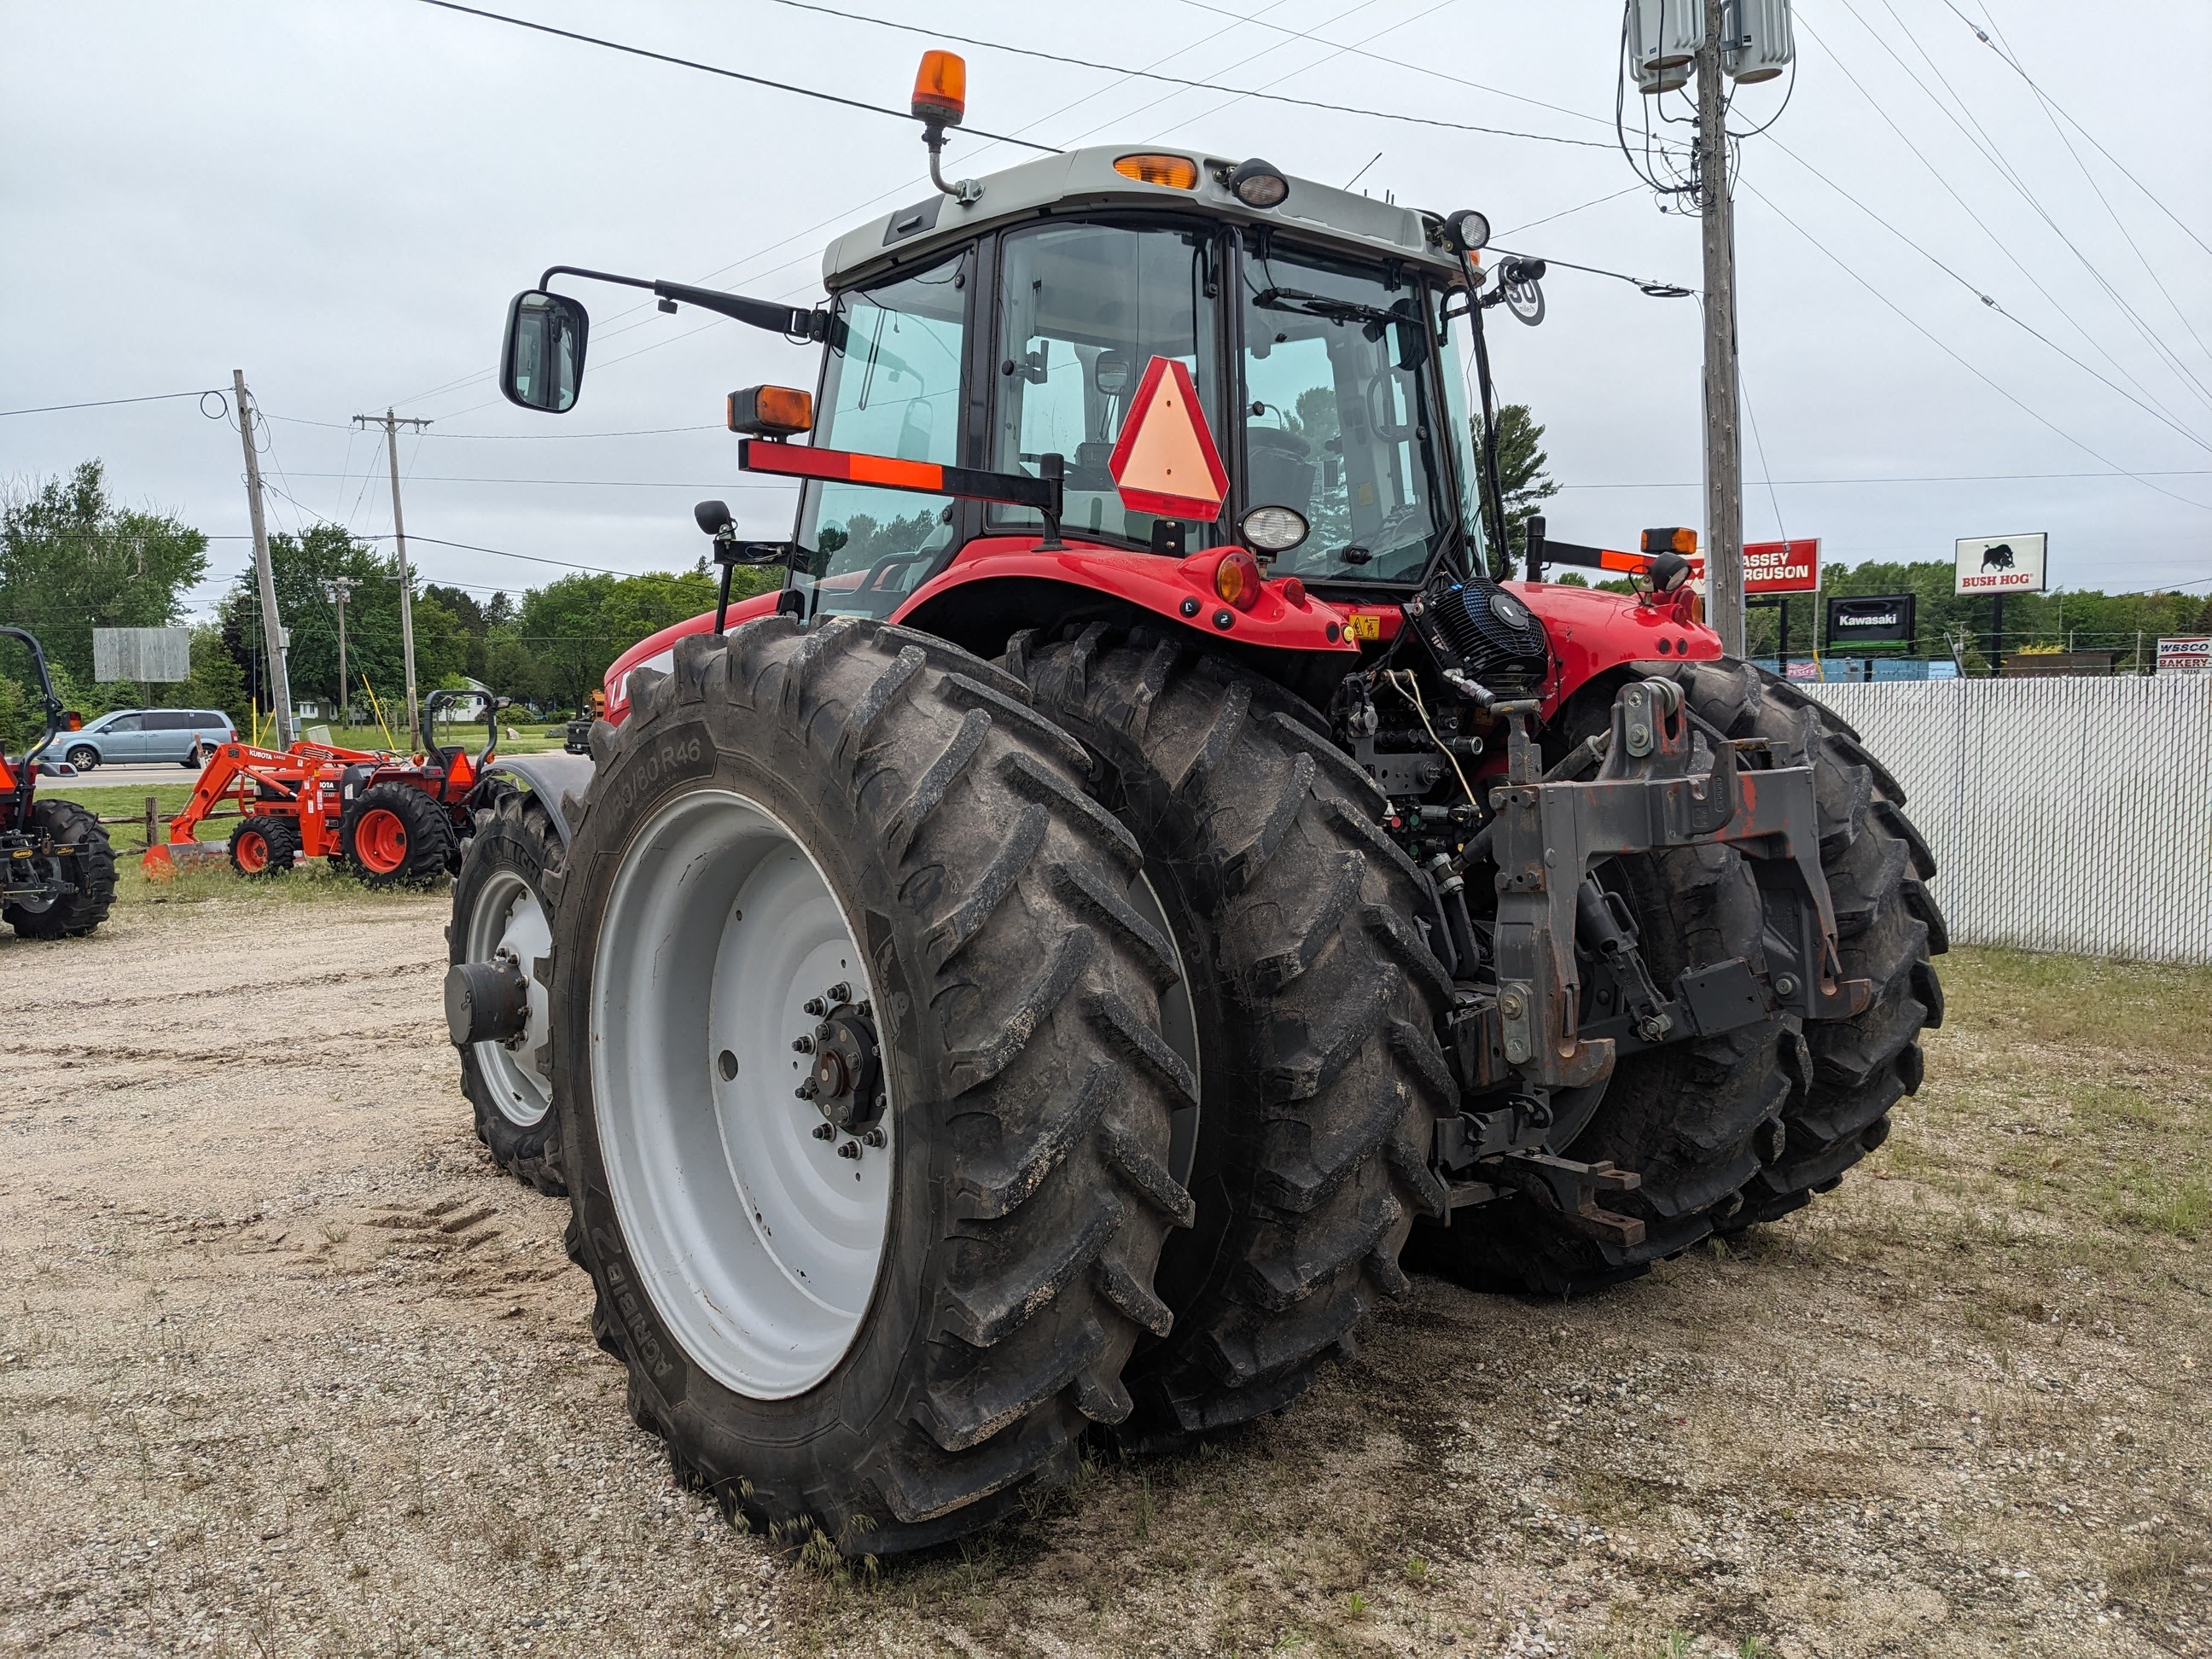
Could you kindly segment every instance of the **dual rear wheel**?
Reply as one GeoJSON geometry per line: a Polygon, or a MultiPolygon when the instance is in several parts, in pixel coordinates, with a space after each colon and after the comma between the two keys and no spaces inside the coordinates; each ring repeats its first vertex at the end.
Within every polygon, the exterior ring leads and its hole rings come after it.
{"type": "MultiPolygon", "coordinates": [[[[1911,1035],[1937,1015],[1923,868],[1885,781],[1845,737],[1737,668],[1698,668],[1692,703],[1731,735],[1798,736],[1819,758],[1825,840],[1850,972],[1877,978],[1877,1002],[1861,1020],[1808,1034],[1784,1017],[1625,1067],[1566,1151],[1648,1169],[1649,1250],[1620,1259],[1522,1202],[1448,1216],[1430,1161],[1436,1123],[1459,1103],[1435,1030],[1453,988],[1413,919],[1429,913],[1424,878],[1377,824],[1384,803],[1296,697],[1173,636],[1084,629],[1048,643],[1018,635],[995,667],[931,637],[838,618],[806,631],[780,616],[679,645],[670,673],[635,675],[629,720],[593,731],[597,773],[564,852],[534,802],[502,799],[463,872],[454,961],[513,956],[533,988],[526,1037],[465,1060],[481,1131],[510,1169],[526,1146],[570,1191],[569,1253],[595,1282],[594,1334],[628,1368],[632,1415],[665,1441],[678,1474],[757,1522],[857,1554],[914,1548],[988,1524],[1028,1485],[1065,1479],[1094,1427],[1148,1447],[1249,1420],[1294,1399],[1379,1298],[1405,1288],[1398,1257],[1418,1226],[1430,1259],[1460,1276],[1547,1291],[1591,1287],[1709,1233],[1786,1211],[1879,1139],[1882,1113],[1918,1076],[1911,1035]]],[[[1757,892],[1715,849],[1692,849],[1624,873],[1661,974],[1757,951],[1757,892]]]]}

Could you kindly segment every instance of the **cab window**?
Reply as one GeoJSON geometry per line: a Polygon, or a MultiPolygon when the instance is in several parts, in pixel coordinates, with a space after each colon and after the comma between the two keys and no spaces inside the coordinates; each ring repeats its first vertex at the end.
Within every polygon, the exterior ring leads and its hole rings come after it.
{"type": "MultiPolygon", "coordinates": [[[[963,253],[933,268],[878,289],[837,297],[814,442],[827,447],[945,465],[956,465],[971,254],[963,253]]],[[[809,483],[802,496],[797,540],[811,558],[793,586],[814,588],[817,610],[872,617],[888,616],[935,569],[955,535],[952,499],[843,483],[809,483]]]]}
{"type": "MultiPolygon", "coordinates": [[[[1155,356],[1176,360],[1192,373],[1206,416],[1218,441],[1220,410],[1210,274],[1218,258],[1213,232],[1091,224],[1041,228],[1012,234],[1003,243],[992,467],[1038,476],[1042,454],[1058,452],[1066,465],[1063,528],[1066,532],[1150,545],[1154,517],[1124,508],[1108,465],[1144,370],[1155,356]]],[[[988,522],[1006,528],[1042,526],[1036,510],[996,505],[988,522]]],[[[1214,526],[1187,523],[1188,546],[1212,543],[1214,526]]]]}
{"type": "Polygon", "coordinates": [[[1244,424],[1248,503],[1290,507],[1312,527],[1305,542],[1276,559],[1275,572],[1314,580],[1406,582],[1416,581],[1458,522],[1457,488],[1441,457],[1445,416],[1436,406],[1433,325],[1417,288],[1370,270],[1279,250],[1255,253],[1243,261],[1244,424]]]}

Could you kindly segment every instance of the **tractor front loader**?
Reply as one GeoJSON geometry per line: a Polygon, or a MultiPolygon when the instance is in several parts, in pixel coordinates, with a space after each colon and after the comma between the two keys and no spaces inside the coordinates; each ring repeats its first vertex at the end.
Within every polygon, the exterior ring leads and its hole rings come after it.
{"type": "Polygon", "coordinates": [[[23,938],[50,939],[88,935],[105,920],[113,902],[116,864],[108,837],[94,811],[72,801],[37,798],[36,785],[42,755],[64,726],[65,711],[54,691],[42,649],[34,636],[22,629],[0,626],[0,635],[18,641],[30,655],[45,720],[43,733],[18,757],[0,754],[0,916],[23,938]]]}
{"type": "Polygon", "coordinates": [[[198,824],[212,817],[234,816],[239,820],[229,836],[229,861],[240,875],[258,879],[285,875],[303,858],[325,858],[371,887],[430,885],[456,870],[478,810],[493,791],[485,781],[496,759],[498,701],[478,693],[439,690],[424,700],[422,716],[427,738],[423,753],[410,757],[299,740],[283,751],[237,742],[222,744],[210,757],[185,808],[170,821],[168,842],[148,848],[143,867],[157,878],[173,871],[173,846],[195,842],[198,824]],[[464,744],[438,744],[435,726],[447,710],[479,710],[487,726],[486,745],[472,757],[464,744]]]}
{"type": "MultiPolygon", "coordinates": [[[[1533,317],[1534,263],[1485,267],[1480,213],[1427,214],[1205,153],[1094,148],[957,182],[832,244],[817,308],[556,266],[510,308],[501,381],[514,402],[557,415],[579,398],[589,318],[557,277],[634,285],[820,349],[815,390],[756,386],[726,401],[742,471],[804,482],[789,536],[747,540],[720,501],[696,510],[726,579],[716,610],[646,640],[611,667],[588,777],[501,802],[458,884],[446,1011],[465,1066],[501,1068],[507,1166],[570,1194],[569,1253],[594,1279],[598,1340],[628,1366],[632,1414],[666,1441],[678,1471],[759,1522],[879,1553],[966,1533],[1073,1470],[1086,1434],[1167,1446],[1285,1407],[1419,1262],[1475,1284],[1565,1293],[1630,1278],[1659,1258],[1801,1206],[1880,1142],[1942,1009],[1931,864],[1893,781],[1839,720],[1723,647],[1699,619],[1689,531],[1647,531],[1631,595],[1507,579],[1483,321],[1498,302],[1533,317]],[[779,591],[732,605],[727,574],[740,563],[781,570],[779,591]]],[[[933,155],[961,112],[958,60],[929,53],[913,105],[933,155]]]]}

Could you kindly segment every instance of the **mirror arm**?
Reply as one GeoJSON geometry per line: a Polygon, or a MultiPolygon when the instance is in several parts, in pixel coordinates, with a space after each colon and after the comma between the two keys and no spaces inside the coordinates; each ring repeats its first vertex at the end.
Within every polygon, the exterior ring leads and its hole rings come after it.
{"type": "Polygon", "coordinates": [[[665,302],[690,304],[788,337],[819,342],[828,337],[829,313],[825,311],[799,308],[665,281],[631,277],[581,268],[558,265],[546,269],[538,288],[549,290],[553,276],[562,274],[649,290],[665,302]]]}

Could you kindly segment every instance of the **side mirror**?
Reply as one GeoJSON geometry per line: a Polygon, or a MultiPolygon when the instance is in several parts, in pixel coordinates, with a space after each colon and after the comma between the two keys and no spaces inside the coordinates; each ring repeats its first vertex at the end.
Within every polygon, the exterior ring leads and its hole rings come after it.
{"type": "Polygon", "coordinates": [[[519,295],[510,307],[501,367],[501,388],[508,400],[522,407],[555,414],[567,413],[577,401],[585,361],[588,318],[584,307],[572,297],[532,289],[519,295]]]}

